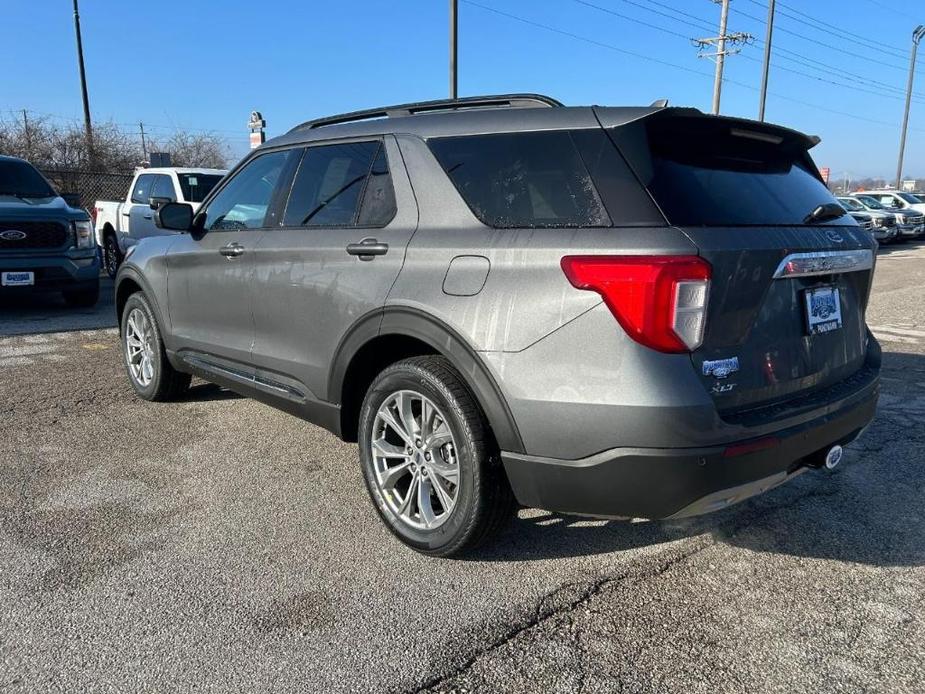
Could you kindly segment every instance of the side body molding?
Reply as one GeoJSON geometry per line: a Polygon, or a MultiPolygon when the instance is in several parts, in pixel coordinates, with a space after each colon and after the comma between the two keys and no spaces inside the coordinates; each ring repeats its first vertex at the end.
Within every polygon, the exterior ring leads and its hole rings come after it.
{"type": "Polygon", "coordinates": [[[475,350],[455,331],[421,310],[404,306],[388,306],[361,318],[344,338],[332,364],[327,395],[331,401],[339,403],[347,371],[354,356],[371,340],[381,336],[395,335],[418,339],[446,357],[461,374],[485,413],[501,451],[524,453],[522,440],[510,410],[497,383],[475,350]]]}

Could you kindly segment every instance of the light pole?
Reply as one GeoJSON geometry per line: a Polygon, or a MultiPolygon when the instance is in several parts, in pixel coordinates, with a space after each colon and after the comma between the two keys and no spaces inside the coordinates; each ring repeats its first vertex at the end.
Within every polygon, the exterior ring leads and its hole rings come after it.
{"type": "Polygon", "coordinates": [[[88,94],[85,72],[79,14],[78,9],[78,0],[73,0],[74,16],[79,72],[81,86],[84,116],[85,132],[88,150],[88,155],[91,162],[94,158],[92,131],[88,94]]]}
{"type": "Polygon", "coordinates": [[[896,175],[896,188],[901,189],[902,172],[905,146],[913,85],[916,60],[917,48],[920,41],[925,34],[925,26],[919,25],[913,32],[912,39],[913,41],[904,113],[896,175]]]}
{"type": "Polygon", "coordinates": [[[449,90],[451,99],[456,99],[458,95],[457,62],[458,17],[458,0],[450,0],[449,7],[450,16],[449,37],[449,90]]]}
{"type": "Polygon", "coordinates": [[[775,0],[769,0],[768,14],[763,65],[763,70],[760,95],[759,111],[758,120],[764,122],[769,68],[770,61],[774,19],[775,11],[775,0]]]}

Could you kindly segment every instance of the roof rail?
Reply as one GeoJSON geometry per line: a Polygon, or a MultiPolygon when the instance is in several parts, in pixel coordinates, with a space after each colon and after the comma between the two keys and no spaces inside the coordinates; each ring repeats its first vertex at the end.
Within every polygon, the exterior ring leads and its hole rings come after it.
{"type": "Polygon", "coordinates": [[[292,128],[289,132],[339,124],[386,117],[397,117],[437,111],[452,111],[464,109],[503,107],[517,108],[532,107],[563,107],[561,102],[545,95],[526,93],[524,94],[513,94],[469,97],[418,102],[356,111],[307,121],[292,128]]]}

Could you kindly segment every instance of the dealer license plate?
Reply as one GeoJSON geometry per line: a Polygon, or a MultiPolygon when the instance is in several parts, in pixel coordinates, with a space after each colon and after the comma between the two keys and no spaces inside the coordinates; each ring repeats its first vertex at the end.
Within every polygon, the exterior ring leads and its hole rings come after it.
{"type": "Polygon", "coordinates": [[[25,286],[34,285],[34,273],[30,271],[10,271],[0,273],[0,285],[5,286],[25,286]]]}
{"type": "Polygon", "coordinates": [[[805,293],[808,333],[812,335],[833,331],[842,328],[842,320],[839,289],[831,286],[827,286],[808,290],[805,293]]]}

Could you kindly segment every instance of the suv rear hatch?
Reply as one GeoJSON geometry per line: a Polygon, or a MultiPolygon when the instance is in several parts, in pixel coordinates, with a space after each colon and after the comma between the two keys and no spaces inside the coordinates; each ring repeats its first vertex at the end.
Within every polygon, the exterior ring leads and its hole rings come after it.
{"type": "Polygon", "coordinates": [[[619,122],[619,112],[596,108],[598,118],[668,221],[689,237],[713,268],[703,344],[691,354],[692,362],[723,417],[740,418],[744,412],[821,390],[844,380],[864,367],[868,336],[864,318],[872,279],[875,244],[850,216],[829,206],[835,203],[807,152],[819,140],[788,129],[750,121],[710,116],[688,109],[661,109],[629,122],[619,122]]]}

